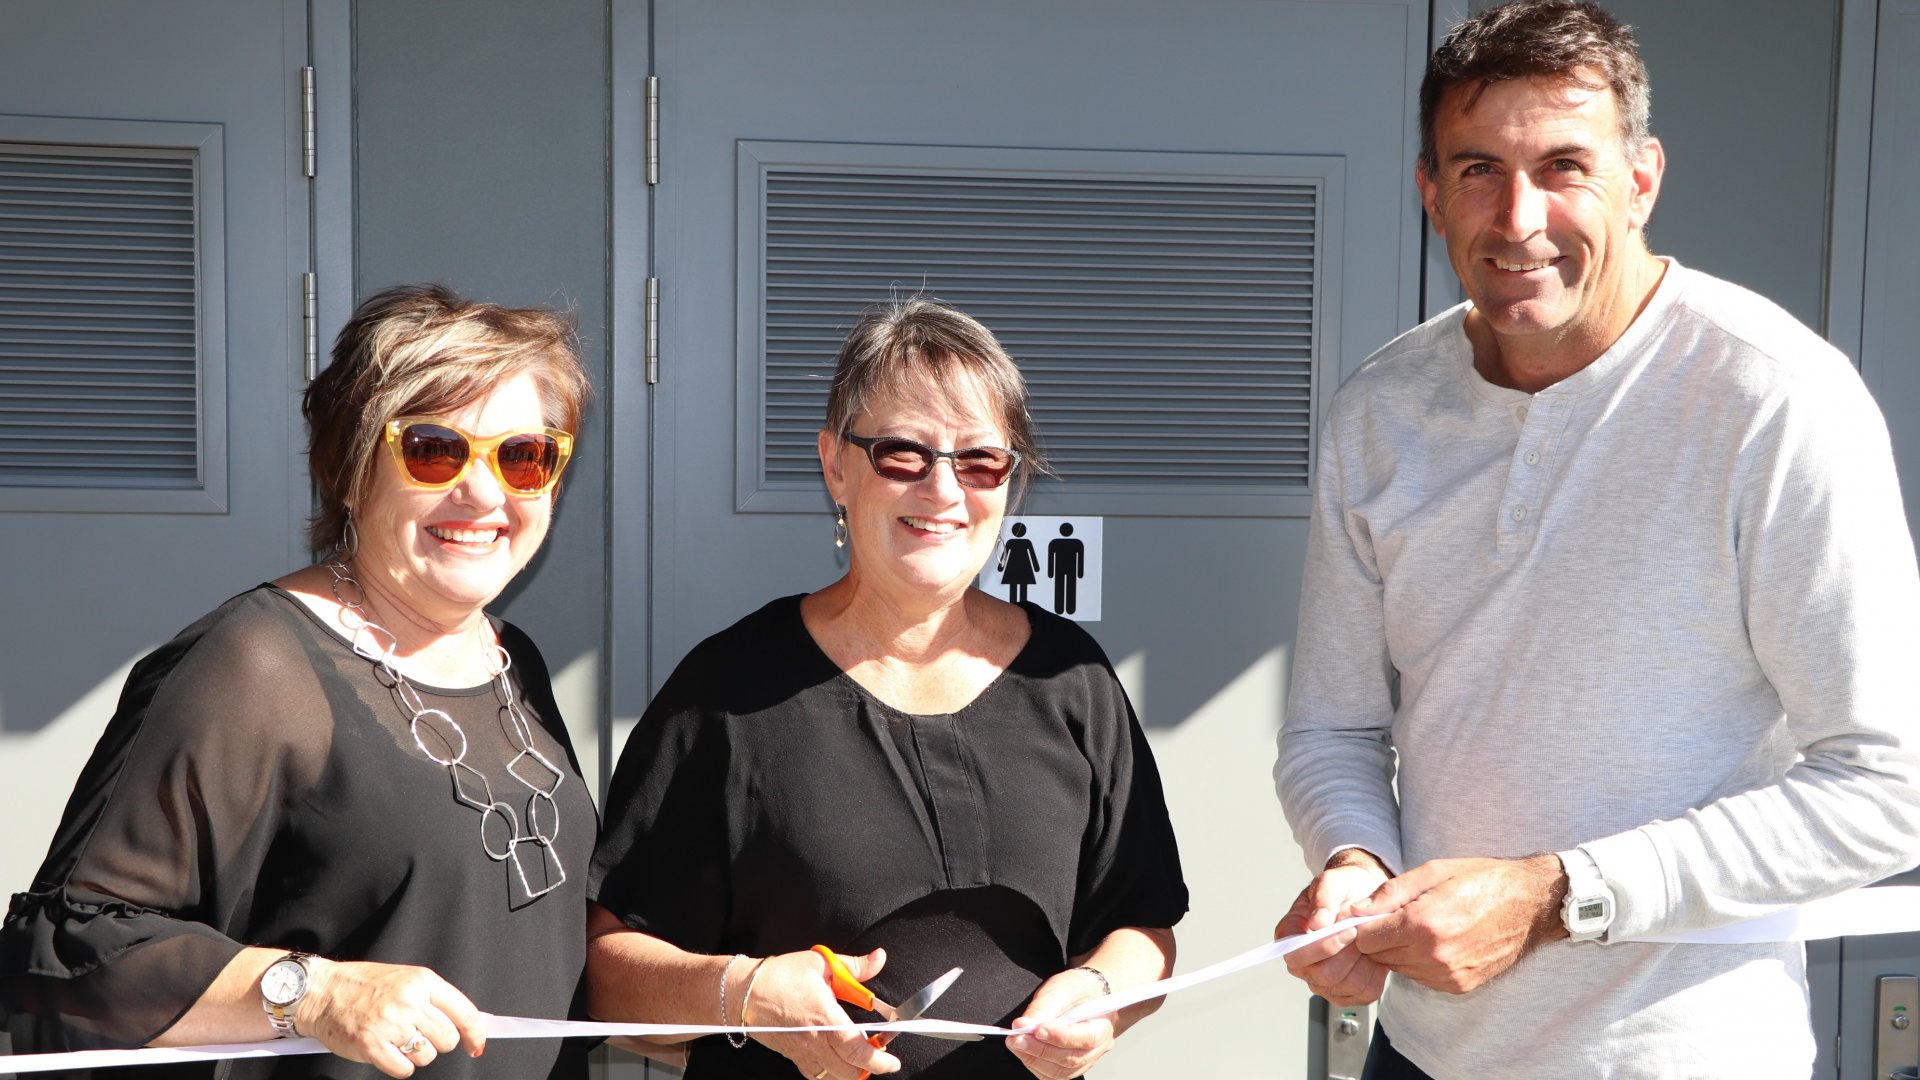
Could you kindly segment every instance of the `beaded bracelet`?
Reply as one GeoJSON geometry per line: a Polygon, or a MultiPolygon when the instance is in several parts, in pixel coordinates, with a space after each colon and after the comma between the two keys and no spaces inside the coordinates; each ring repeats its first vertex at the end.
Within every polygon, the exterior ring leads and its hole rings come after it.
{"type": "Polygon", "coordinates": [[[1111,985],[1106,975],[1098,969],[1087,965],[1081,965],[1070,969],[1074,971],[1083,971],[1089,973],[1099,980],[1102,985],[1102,995],[1106,996],[1112,993],[1111,985]]]}
{"type": "MultiPolygon", "coordinates": [[[[757,962],[749,976],[747,986],[742,998],[740,1014],[740,1027],[748,1026],[747,1012],[750,1005],[752,995],[759,976],[764,968],[767,959],[763,958],[757,962]]],[[[726,1037],[730,1045],[736,1049],[744,1048],[749,1038],[745,1033],[740,1033],[735,1042],[736,1034],[729,1032],[726,1037]]]]}
{"type": "MultiPolygon", "coordinates": [[[[727,997],[727,986],[732,968],[740,959],[746,959],[745,954],[734,954],[728,961],[723,970],[719,988],[719,997],[721,1025],[726,1026],[728,1022],[727,997]]],[[[734,1036],[730,1032],[726,1034],[730,1044],[734,1036]]],[[[745,1036],[741,1036],[742,1042],[736,1046],[744,1044],[745,1036]]]]}

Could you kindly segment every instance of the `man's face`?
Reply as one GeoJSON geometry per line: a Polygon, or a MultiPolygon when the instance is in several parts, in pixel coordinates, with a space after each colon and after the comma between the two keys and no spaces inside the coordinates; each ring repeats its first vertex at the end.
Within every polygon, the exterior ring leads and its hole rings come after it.
{"type": "Polygon", "coordinates": [[[1624,153],[1615,98],[1602,79],[1581,76],[1604,87],[1597,91],[1563,79],[1527,78],[1494,82],[1466,109],[1471,86],[1456,86],[1443,97],[1433,124],[1437,172],[1416,171],[1416,179],[1435,230],[1445,238],[1450,261],[1479,314],[1501,339],[1529,339],[1545,347],[1583,342],[1604,349],[1629,325],[1644,294],[1630,290],[1622,269],[1647,253],[1636,231],[1644,226],[1657,194],[1663,156],[1654,139],[1631,161],[1624,153]]]}

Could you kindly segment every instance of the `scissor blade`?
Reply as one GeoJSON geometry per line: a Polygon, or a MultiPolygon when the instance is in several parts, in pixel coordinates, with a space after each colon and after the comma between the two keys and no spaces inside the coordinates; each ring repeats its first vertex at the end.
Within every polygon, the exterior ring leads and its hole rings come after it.
{"type": "Polygon", "coordinates": [[[934,1001],[944,994],[963,973],[963,968],[955,967],[931,982],[902,1002],[895,1010],[897,1020],[909,1020],[919,1018],[934,1001]]]}
{"type": "MultiPolygon", "coordinates": [[[[946,992],[963,973],[963,968],[955,967],[925,986],[905,1000],[895,1010],[897,1020],[918,1019],[940,997],[946,992]]],[[[955,1041],[979,1041],[981,1036],[973,1034],[927,1032],[918,1034],[955,1041]]]]}

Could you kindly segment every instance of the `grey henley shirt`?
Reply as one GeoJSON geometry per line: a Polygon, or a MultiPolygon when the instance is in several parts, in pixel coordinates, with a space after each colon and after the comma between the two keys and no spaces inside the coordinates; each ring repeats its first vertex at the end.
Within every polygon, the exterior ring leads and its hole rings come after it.
{"type": "Polygon", "coordinates": [[[1584,849],[1619,897],[1607,943],[1549,942],[1480,990],[1456,997],[1392,978],[1381,1017],[1397,1048],[1436,1077],[1806,1077],[1814,1055],[1800,945],[1659,945],[1626,940],[1651,933],[1721,925],[1855,887],[1920,863],[1920,711],[1908,673],[1920,662],[1920,586],[1883,418],[1847,359],[1788,315],[1754,293],[1671,263],[1654,296],[1622,338],[1586,369],[1535,395],[1494,386],[1475,373],[1461,305],[1384,346],[1340,389],[1321,434],[1294,678],[1274,776],[1287,815],[1313,869],[1341,846],[1364,846],[1399,871],[1433,858],[1584,849]]]}

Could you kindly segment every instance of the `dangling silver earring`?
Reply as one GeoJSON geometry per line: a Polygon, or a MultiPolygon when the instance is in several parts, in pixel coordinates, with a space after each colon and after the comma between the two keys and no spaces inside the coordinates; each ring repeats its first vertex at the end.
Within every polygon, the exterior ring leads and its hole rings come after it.
{"type": "Polygon", "coordinates": [[[836,518],[834,534],[834,542],[836,549],[845,549],[848,539],[848,533],[844,505],[836,505],[836,518]]]}
{"type": "Polygon", "coordinates": [[[341,548],[341,560],[352,558],[357,552],[358,542],[357,531],[354,525],[351,510],[347,510],[343,532],[343,536],[341,548]]]}

